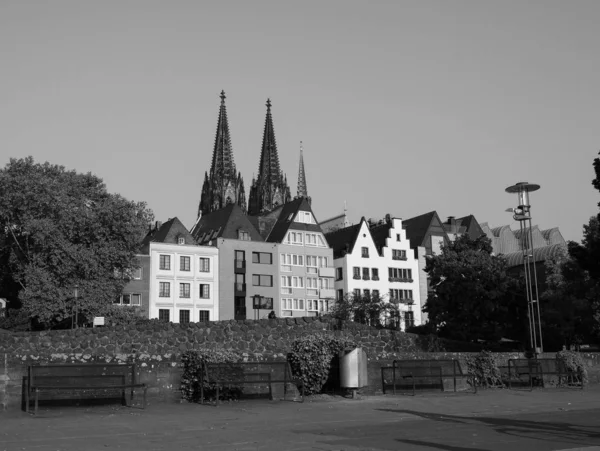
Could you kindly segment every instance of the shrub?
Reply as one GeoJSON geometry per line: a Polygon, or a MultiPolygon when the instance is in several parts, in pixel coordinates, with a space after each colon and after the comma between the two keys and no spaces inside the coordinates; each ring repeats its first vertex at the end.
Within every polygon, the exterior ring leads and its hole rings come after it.
{"type": "Polygon", "coordinates": [[[313,334],[297,339],[292,345],[292,350],[288,355],[288,360],[290,364],[293,375],[301,380],[306,395],[319,393],[328,379],[334,357],[343,350],[349,348],[353,349],[357,347],[355,342],[349,339],[321,334],[313,334]]]}
{"type": "Polygon", "coordinates": [[[503,387],[504,385],[501,379],[501,374],[499,369],[496,355],[489,351],[483,351],[474,356],[466,356],[467,370],[473,381],[477,386],[492,387],[503,387]]]}
{"type": "Polygon", "coordinates": [[[29,317],[27,313],[22,309],[0,309],[0,329],[4,329],[14,331],[27,331],[31,329],[31,322],[29,317]]]}
{"type": "Polygon", "coordinates": [[[556,353],[556,358],[564,363],[567,370],[577,374],[581,377],[582,383],[584,385],[588,383],[588,375],[586,366],[581,354],[575,351],[563,350],[556,353]]]}
{"type": "MultiPolygon", "coordinates": [[[[203,362],[208,363],[233,363],[241,361],[241,356],[232,351],[221,349],[201,349],[189,351],[183,353],[181,359],[183,366],[183,371],[181,379],[181,388],[182,398],[190,402],[196,402],[200,401],[201,385],[201,370],[203,362]]],[[[226,389],[220,387],[220,399],[231,399],[238,398],[241,393],[241,387],[229,387],[226,389]]],[[[204,381],[204,394],[207,399],[214,398],[216,393],[216,384],[204,381]]]]}

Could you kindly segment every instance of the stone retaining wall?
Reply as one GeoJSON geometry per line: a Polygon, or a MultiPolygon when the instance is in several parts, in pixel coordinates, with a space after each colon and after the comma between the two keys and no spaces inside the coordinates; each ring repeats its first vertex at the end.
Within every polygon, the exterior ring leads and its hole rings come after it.
{"type": "MultiPolygon", "coordinates": [[[[139,381],[148,384],[150,402],[176,400],[180,398],[179,385],[181,372],[179,355],[188,350],[221,347],[238,352],[247,360],[285,359],[294,340],[305,335],[317,333],[331,334],[352,339],[367,352],[369,360],[369,386],[366,393],[376,393],[381,391],[381,366],[390,365],[393,359],[438,358],[456,358],[463,361],[467,354],[452,352],[435,353],[427,352],[439,348],[440,342],[428,337],[387,330],[380,330],[356,323],[343,323],[343,330],[336,330],[340,324],[318,318],[287,318],[283,319],[210,322],[183,325],[156,321],[130,327],[102,328],[33,332],[0,333],[0,410],[21,408],[22,384],[28,365],[36,363],[116,362],[137,363],[139,381]]],[[[455,344],[443,341],[445,348],[452,348],[455,344]]],[[[502,358],[521,357],[517,354],[507,355],[502,358]]],[[[598,368],[598,360],[588,360],[598,368]]]]}

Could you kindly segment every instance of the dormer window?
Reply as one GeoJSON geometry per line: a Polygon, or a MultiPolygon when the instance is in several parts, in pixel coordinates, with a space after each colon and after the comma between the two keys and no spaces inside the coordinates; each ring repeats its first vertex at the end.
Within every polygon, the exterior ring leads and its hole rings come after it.
{"type": "Polygon", "coordinates": [[[185,243],[185,238],[183,237],[178,237],[178,240],[177,238],[178,245],[184,245],[185,243]]]}
{"type": "Polygon", "coordinates": [[[244,230],[240,229],[239,231],[238,229],[238,239],[244,241],[250,241],[250,237],[248,232],[244,230]]]}

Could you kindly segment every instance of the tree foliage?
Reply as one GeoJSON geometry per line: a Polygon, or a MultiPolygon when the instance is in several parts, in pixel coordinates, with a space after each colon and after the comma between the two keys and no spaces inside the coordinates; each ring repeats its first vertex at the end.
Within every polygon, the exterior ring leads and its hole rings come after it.
{"type": "Polygon", "coordinates": [[[392,319],[396,319],[396,324],[398,323],[399,313],[398,303],[392,302],[387,302],[381,295],[372,293],[368,295],[362,294],[348,293],[341,299],[336,301],[330,311],[331,316],[339,320],[346,321],[352,321],[377,327],[382,326],[389,325],[392,319]]]}
{"type": "Polygon", "coordinates": [[[515,333],[522,333],[523,314],[517,301],[520,293],[517,280],[508,274],[504,257],[492,255],[492,247],[489,238],[482,236],[474,240],[467,235],[463,235],[447,245],[442,246],[441,254],[430,257],[427,261],[425,271],[429,274],[431,289],[424,310],[428,313],[430,321],[442,337],[468,341],[478,340],[495,341],[505,336],[516,338],[515,333]]]}
{"type": "MultiPolygon", "coordinates": [[[[78,310],[84,315],[91,316],[100,315],[112,306],[113,300],[119,295],[135,267],[135,257],[148,224],[152,221],[152,214],[143,202],[132,202],[117,194],[108,193],[102,180],[91,173],[81,174],[57,165],[35,163],[32,157],[12,160],[0,173],[0,253],[3,280],[10,280],[24,309],[30,317],[49,327],[72,315],[74,304],[74,287],[78,286],[78,310]]],[[[14,300],[15,293],[2,293],[14,300]]]]}

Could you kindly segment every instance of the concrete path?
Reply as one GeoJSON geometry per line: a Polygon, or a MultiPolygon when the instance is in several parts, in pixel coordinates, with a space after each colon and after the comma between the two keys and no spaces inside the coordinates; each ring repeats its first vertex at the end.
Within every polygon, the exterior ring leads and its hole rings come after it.
{"type": "Polygon", "coordinates": [[[382,396],[353,400],[341,398],[331,398],[304,403],[257,401],[226,403],[218,408],[193,404],[151,404],[145,411],[118,406],[72,407],[44,407],[37,418],[20,412],[0,413],[0,450],[104,450],[111,449],[134,450],[179,450],[194,449],[212,451],[303,450],[403,450],[410,451],[441,450],[454,451],[511,450],[600,450],[600,388],[582,390],[536,390],[532,392],[501,390],[482,391],[477,394],[433,394],[410,396],[382,396]]]}

